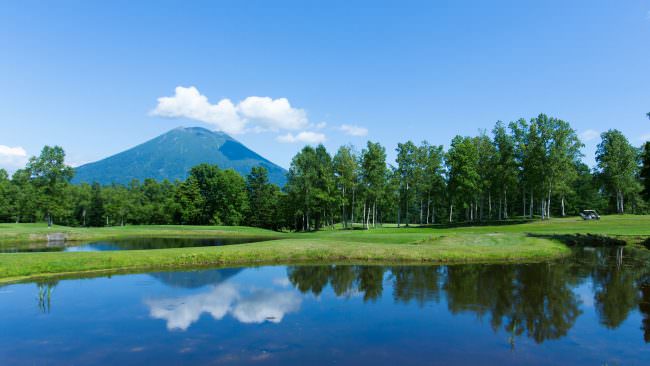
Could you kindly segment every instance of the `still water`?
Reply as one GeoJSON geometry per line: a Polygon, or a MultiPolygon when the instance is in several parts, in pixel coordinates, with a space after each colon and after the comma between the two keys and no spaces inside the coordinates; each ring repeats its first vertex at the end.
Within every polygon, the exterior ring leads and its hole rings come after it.
{"type": "Polygon", "coordinates": [[[49,252],[64,251],[68,252],[91,251],[141,250],[196,247],[219,246],[272,240],[272,238],[264,237],[215,237],[211,238],[147,238],[121,239],[87,242],[61,242],[18,244],[4,244],[0,245],[0,253],[31,252],[49,252]]]}
{"type": "Polygon", "coordinates": [[[0,287],[0,364],[5,365],[86,365],[271,364],[416,365],[420,364],[461,365],[650,365],[650,268],[647,262],[628,252],[614,248],[579,250],[572,258],[550,263],[520,265],[390,266],[280,266],[155,273],[17,284],[0,287]]]}

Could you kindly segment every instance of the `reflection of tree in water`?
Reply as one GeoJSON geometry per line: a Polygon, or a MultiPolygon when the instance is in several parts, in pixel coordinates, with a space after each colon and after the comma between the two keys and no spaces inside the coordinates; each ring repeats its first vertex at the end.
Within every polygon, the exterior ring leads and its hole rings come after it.
{"type": "Polygon", "coordinates": [[[600,268],[595,271],[593,279],[595,290],[596,308],[602,324],[611,329],[616,328],[622,324],[628,316],[631,310],[636,307],[639,301],[639,297],[637,287],[635,283],[635,274],[631,271],[620,270],[615,268],[604,269],[600,268]]]}
{"type": "Polygon", "coordinates": [[[470,312],[481,318],[488,317],[493,330],[504,329],[509,335],[509,341],[514,349],[516,337],[525,334],[538,343],[563,337],[572,328],[580,314],[580,298],[573,289],[589,279],[593,282],[595,306],[602,324],[609,328],[617,328],[636,306],[644,316],[643,325],[646,341],[650,341],[650,266],[650,252],[639,254],[626,249],[626,258],[616,254],[616,248],[578,251],[573,258],[558,262],[524,265],[463,265],[442,267],[438,266],[397,266],[388,268],[376,266],[310,266],[289,268],[289,278],[293,285],[303,293],[310,292],[318,296],[329,283],[337,296],[346,296],[352,293],[362,293],[365,301],[373,301],[382,296],[384,274],[388,269],[391,275],[387,277],[392,283],[394,301],[405,303],[414,301],[421,306],[429,302],[439,302],[442,291],[446,294],[448,308],[451,313],[470,312]],[[644,254],[649,257],[639,261],[644,254]]]}
{"type": "Polygon", "coordinates": [[[359,291],[364,294],[364,301],[374,301],[380,297],[381,297],[383,290],[383,278],[384,268],[380,267],[364,266],[359,268],[359,291]]]}
{"type": "Polygon", "coordinates": [[[518,266],[482,265],[450,266],[447,270],[447,279],[445,283],[449,309],[453,313],[464,311],[475,312],[479,318],[489,314],[492,327],[496,330],[502,326],[505,330],[513,335],[520,336],[525,330],[532,339],[539,343],[549,339],[556,339],[564,336],[573,325],[579,314],[579,300],[572,290],[567,277],[566,266],[539,264],[518,266]]]}
{"type": "Polygon", "coordinates": [[[579,260],[580,266],[592,279],[594,291],[595,305],[601,324],[611,329],[617,328],[626,320],[632,310],[638,306],[641,313],[641,294],[643,290],[644,277],[649,279],[650,269],[648,265],[650,261],[647,250],[641,250],[630,248],[602,248],[597,250],[579,252],[576,256],[579,260]]]}
{"type": "Polygon", "coordinates": [[[46,281],[44,282],[37,282],[38,296],[37,298],[39,310],[43,313],[51,313],[51,306],[52,294],[55,288],[59,281],[46,281]]]}
{"type": "Polygon", "coordinates": [[[440,271],[441,267],[435,266],[420,266],[418,267],[392,267],[391,269],[393,284],[393,296],[396,301],[407,303],[414,299],[421,306],[430,301],[438,302],[440,298],[440,289],[439,285],[440,271]]]}
{"type": "Polygon", "coordinates": [[[320,295],[323,290],[330,280],[330,276],[332,271],[332,266],[302,266],[298,267],[289,267],[288,274],[289,279],[296,288],[303,293],[310,292],[317,296],[320,295]]]}
{"type": "Polygon", "coordinates": [[[337,296],[349,294],[356,291],[364,294],[364,301],[375,300],[380,297],[383,291],[383,278],[384,268],[375,266],[302,266],[298,267],[289,267],[288,272],[289,279],[294,286],[303,293],[311,292],[318,297],[329,282],[337,296]]]}
{"type": "Polygon", "coordinates": [[[348,295],[352,289],[355,285],[357,278],[356,268],[352,266],[334,266],[330,268],[330,282],[334,292],[337,296],[341,296],[348,295]]]}
{"type": "Polygon", "coordinates": [[[580,312],[579,308],[580,300],[571,288],[573,280],[566,265],[540,264],[541,265],[519,266],[518,270],[516,291],[513,312],[510,318],[511,323],[505,327],[510,330],[513,319],[522,325],[521,332],[525,328],[531,338],[540,343],[548,339],[557,339],[565,335],[574,324],[580,312]]]}

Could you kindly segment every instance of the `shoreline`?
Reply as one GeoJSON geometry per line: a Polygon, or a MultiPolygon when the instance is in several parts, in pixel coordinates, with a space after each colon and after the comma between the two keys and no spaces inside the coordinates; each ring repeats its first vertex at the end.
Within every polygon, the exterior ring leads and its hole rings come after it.
{"type": "Polygon", "coordinates": [[[480,263],[521,263],[554,260],[571,254],[571,245],[647,245],[650,237],[650,216],[626,216],[606,216],[599,222],[584,222],[575,218],[556,219],[529,223],[480,226],[395,228],[390,226],[369,230],[343,230],[329,229],[306,233],[280,233],[262,229],[245,227],[159,226],[137,226],[102,228],[68,228],[59,226],[49,229],[42,224],[0,224],[0,245],[10,245],[17,242],[30,242],[29,238],[49,233],[66,233],[69,242],[74,243],[94,240],[164,238],[262,238],[274,240],[222,246],[95,252],[50,252],[0,253],[0,284],[73,275],[193,269],[212,267],[315,264],[400,264],[405,265],[480,263]]]}

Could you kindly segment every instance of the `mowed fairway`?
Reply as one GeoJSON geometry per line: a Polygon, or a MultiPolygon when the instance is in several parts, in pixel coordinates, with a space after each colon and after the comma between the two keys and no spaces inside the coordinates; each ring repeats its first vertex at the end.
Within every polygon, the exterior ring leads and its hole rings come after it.
{"type": "Polygon", "coordinates": [[[71,240],[81,241],[144,237],[152,238],[173,237],[188,237],[205,238],[219,236],[273,238],[277,240],[217,247],[91,252],[8,253],[0,255],[0,282],[9,282],[24,279],[68,274],[124,271],[135,272],[156,269],[172,269],[205,266],[224,266],[305,263],[443,263],[537,261],[557,258],[570,254],[570,249],[558,238],[565,236],[590,234],[637,242],[650,237],[650,216],[608,216],[599,221],[585,221],[575,218],[554,219],[549,221],[492,226],[447,227],[439,226],[403,228],[387,227],[370,230],[349,230],[329,229],[308,233],[282,233],[247,227],[135,226],[104,228],[78,228],[54,227],[50,229],[40,224],[0,224],[0,244],[41,241],[50,233],[63,233],[71,240]]]}

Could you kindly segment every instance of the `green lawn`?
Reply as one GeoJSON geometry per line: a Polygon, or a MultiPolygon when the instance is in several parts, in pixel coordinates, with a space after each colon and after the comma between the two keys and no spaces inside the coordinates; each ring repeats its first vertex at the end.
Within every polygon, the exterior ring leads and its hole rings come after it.
{"type": "Polygon", "coordinates": [[[567,255],[571,251],[560,241],[561,237],[582,234],[600,235],[630,241],[638,241],[650,237],[650,216],[608,216],[599,221],[584,221],[575,218],[555,219],[549,221],[497,226],[400,228],[388,227],[371,230],[323,230],[312,233],[277,233],[267,230],[243,227],[141,226],[133,226],[95,229],[56,227],[50,229],[40,224],[0,224],[0,243],[43,240],[48,233],[64,233],[72,240],[92,240],[133,237],[196,237],[227,236],[272,237],[278,240],[217,247],[101,252],[61,252],[0,254],[0,282],[9,282],[24,279],[66,274],[125,271],[139,271],[207,266],[255,265],[279,263],[443,263],[547,260],[567,255]]]}

